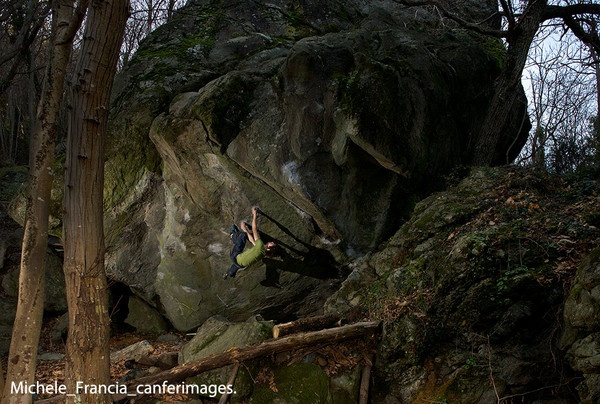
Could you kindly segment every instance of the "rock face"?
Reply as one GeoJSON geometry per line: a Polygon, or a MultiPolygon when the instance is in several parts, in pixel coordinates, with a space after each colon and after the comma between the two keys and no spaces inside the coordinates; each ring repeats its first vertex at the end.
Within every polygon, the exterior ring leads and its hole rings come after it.
{"type": "MultiPolygon", "coordinates": [[[[474,135],[486,109],[503,50],[500,44],[445,25],[425,9],[405,9],[392,1],[256,1],[191,1],[174,19],[147,38],[115,84],[106,174],[108,270],[110,277],[130,286],[143,299],[159,308],[178,330],[190,330],[217,313],[236,321],[258,312],[266,318],[281,319],[319,312],[322,300],[338,286],[350,259],[364,254],[392,235],[406,218],[415,201],[439,186],[439,177],[452,167],[470,162],[474,135]],[[280,244],[280,256],[250,269],[233,280],[223,281],[221,275],[229,265],[228,226],[249,217],[250,206],[257,204],[265,212],[261,224],[264,238],[280,244]]],[[[483,21],[493,10],[494,2],[488,1],[463,8],[483,21]]],[[[516,137],[517,153],[524,135],[508,132],[497,153],[502,160],[516,137]]]]}
{"type": "Polygon", "coordinates": [[[520,397],[527,402],[544,402],[549,399],[576,402],[575,386],[585,377],[579,388],[581,399],[596,402],[598,398],[598,284],[598,249],[594,251],[581,267],[564,311],[566,333],[559,342],[563,320],[562,308],[579,263],[600,241],[598,222],[598,183],[568,184],[555,178],[515,169],[477,170],[448,191],[434,194],[418,203],[409,221],[381,248],[357,261],[350,276],[326,304],[326,311],[350,318],[354,316],[384,319],[385,325],[376,366],[379,371],[374,403],[431,402],[489,403],[504,397],[520,397]]]}
{"type": "MultiPolygon", "coordinates": [[[[182,364],[202,359],[212,354],[221,353],[233,347],[242,347],[257,344],[271,337],[272,333],[272,323],[252,319],[245,322],[231,323],[219,316],[215,316],[208,319],[196,332],[193,338],[180,351],[178,361],[182,364]]],[[[252,373],[258,373],[258,368],[253,362],[244,364],[240,369],[235,381],[236,398],[246,398],[251,395],[253,388],[252,373]]],[[[201,374],[187,380],[187,384],[208,385],[226,385],[233,366],[228,366],[223,368],[201,374]]]]}
{"type": "Polygon", "coordinates": [[[578,270],[577,276],[569,297],[565,303],[564,314],[565,330],[561,342],[562,348],[567,350],[567,356],[570,366],[583,375],[583,380],[577,388],[582,403],[596,403],[600,398],[600,249],[596,248],[592,253],[581,265],[578,270]]]}

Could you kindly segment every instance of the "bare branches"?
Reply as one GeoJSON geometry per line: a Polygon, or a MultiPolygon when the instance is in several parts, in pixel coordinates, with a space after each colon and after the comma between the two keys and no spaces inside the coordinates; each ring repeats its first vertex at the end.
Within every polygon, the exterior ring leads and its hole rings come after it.
{"type": "MultiPolygon", "coordinates": [[[[441,0],[396,0],[401,4],[410,7],[434,7],[436,12],[460,27],[477,33],[506,40],[507,49],[503,70],[496,83],[496,93],[481,130],[475,152],[475,163],[484,165],[489,164],[490,150],[494,150],[497,139],[502,136],[502,128],[511,118],[500,105],[507,105],[522,78],[527,56],[543,38],[538,34],[555,36],[553,40],[563,43],[568,36],[575,37],[588,49],[589,55],[582,51],[577,58],[562,62],[568,71],[575,64],[582,66],[589,64],[597,65],[598,60],[592,58],[600,53],[600,38],[598,26],[600,18],[600,4],[595,3],[591,4],[582,0],[571,2],[565,5],[549,5],[547,0],[498,0],[500,9],[496,16],[503,17],[502,30],[491,29],[482,22],[470,21],[453,10],[453,2],[441,0]]],[[[536,130],[530,143],[531,159],[541,156],[546,161],[544,150],[549,142],[559,145],[571,144],[572,153],[549,151],[556,157],[580,152],[579,139],[569,138],[567,142],[552,138],[559,130],[558,125],[569,125],[570,133],[578,133],[581,138],[585,138],[585,130],[580,125],[589,125],[590,116],[582,118],[580,113],[574,114],[570,108],[580,108],[576,111],[590,111],[583,105],[573,104],[575,97],[574,90],[581,87],[573,83],[540,82],[547,79],[538,78],[536,92],[533,98],[536,130]],[[549,106],[545,105],[550,99],[552,103],[552,120],[547,118],[549,106]],[[579,124],[576,128],[570,118],[577,115],[579,124]],[[571,86],[569,91],[564,85],[571,86]]],[[[573,159],[566,162],[559,162],[561,166],[574,166],[573,159]]],[[[590,97],[577,94],[577,98],[589,103],[590,97]]],[[[582,77],[580,69],[572,74],[582,77]]],[[[599,91],[593,86],[587,91],[599,91]]]]}
{"type": "Polygon", "coordinates": [[[500,4],[502,8],[504,11],[504,16],[507,18],[508,22],[508,26],[511,27],[515,26],[517,22],[514,11],[514,8],[512,7],[512,3],[505,0],[500,0],[500,4]]]}
{"type": "Polygon", "coordinates": [[[572,31],[574,35],[578,38],[584,43],[591,47],[596,53],[600,53],[600,38],[597,32],[588,32],[584,29],[582,25],[577,22],[572,16],[564,16],[563,20],[566,26],[572,31]]]}
{"type": "Polygon", "coordinates": [[[574,5],[560,6],[548,5],[545,9],[543,16],[543,20],[548,20],[558,18],[573,17],[571,16],[587,14],[600,15],[600,4],[593,4],[579,3],[574,5]]]}
{"type": "Polygon", "coordinates": [[[0,16],[0,21],[3,31],[0,35],[0,43],[4,49],[0,57],[0,67],[4,65],[9,65],[2,75],[4,77],[0,81],[0,95],[4,93],[11,84],[15,76],[30,54],[30,49],[44,23],[49,11],[49,4],[41,3],[37,1],[21,1],[13,4],[6,8],[0,16]]]}
{"type": "Polygon", "coordinates": [[[435,7],[440,14],[456,23],[463,28],[482,34],[500,38],[506,37],[508,31],[490,29],[480,22],[474,22],[468,21],[447,9],[445,5],[438,1],[434,0],[398,0],[398,3],[405,5],[409,7],[431,6],[435,7]]]}
{"type": "MultiPolygon", "coordinates": [[[[525,10],[521,13],[515,9],[514,2],[510,0],[499,0],[502,12],[498,13],[506,19],[507,30],[496,30],[488,28],[480,22],[469,21],[452,12],[448,8],[443,2],[436,0],[398,0],[398,3],[402,4],[408,7],[414,7],[433,6],[443,16],[456,23],[461,27],[482,34],[492,36],[498,38],[505,38],[515,34],[514,31],[518,29],[520,22],[526,15],[530,7],[537,0],[531,0],[527,1],[525,10]]],[[[585,20],[580,17],[575,16],[590,15],[600,16],[600,4],[596,4],[579,3],[564,6],[546,5],[543,10],[541,22],[557,19],[559,19],[581,40],[600,51],[600,39],[597,32],[590,32],[585,30],[582,24],[585,20]]]]}

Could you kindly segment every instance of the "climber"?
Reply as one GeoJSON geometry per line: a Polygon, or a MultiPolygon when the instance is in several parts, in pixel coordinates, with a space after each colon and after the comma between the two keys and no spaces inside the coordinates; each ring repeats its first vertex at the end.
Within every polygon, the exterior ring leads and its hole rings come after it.
{"type": "Polygon", "coordinates": [[[261,260],[267,254],[272,253],[275,249],[277,245],[273,242],[268,242],[265,244],[261,239],[258,231],[257,220],[260,210],[256,207],[252,207],[252,232],[249,231],[245,222],[243,220],[240,224],[240,228],[234,225],[230,229],[230,237],[233,243],[233,247],[230,256],[233,263],[232,265],[223,276],[224,280],[231,276],[233,278],[240,269],[243,269],[261,260]],[[249,250],[243,251],[248,239],[253,245],[249,250]]]}

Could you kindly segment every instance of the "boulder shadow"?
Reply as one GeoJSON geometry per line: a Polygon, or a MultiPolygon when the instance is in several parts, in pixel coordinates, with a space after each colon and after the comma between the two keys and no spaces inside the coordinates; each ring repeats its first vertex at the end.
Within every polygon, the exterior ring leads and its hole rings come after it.
{"type": "Polygon", "coordinates": [[[273,238],[266,234],[260,235],[266,242],[273,241],[278,245],[273,256],[268,256],[263,259],[266,267],[266,279],[260,283],[265,286],[279,287],[279,280],[281,271],[291,272],[321,280],[342,279],[344,275],[344,271],[340,264],[337,263],[331,252],[324,249],[315,247],[301,240],[297,237],[286,227],[272,217],[262,211],[262,215],[272,222],[284,232],[304,247],[302,251],[280,240],[273,238]]]}

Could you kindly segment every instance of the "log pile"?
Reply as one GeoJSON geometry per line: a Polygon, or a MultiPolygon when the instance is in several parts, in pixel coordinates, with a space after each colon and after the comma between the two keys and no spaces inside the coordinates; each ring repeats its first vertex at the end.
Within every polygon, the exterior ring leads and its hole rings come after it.
{"type": "MultiPolygon", "coordinates": [[[[297,351],[310,347],[329,346],[357,339],[377,341],[381,331],[381,322],[362,322],[340,326],[340,319],[333,316],[319,316],[279,325],[273,330],[274,338],[255,345],[243,347],[234,347],[226,351],[214,354],[193,362],[178,365],[168,368],[173,362],[173,355],[153,359],[141,358],[138,363],[142,365],[160,366],[164,370],[159,373],[139,378],[125,383],[127,390],[126,394],[122,391],[112,395],[113,401],[120,401],[136,395],[137,387],[180,383],[201,373],[234,364],[227,386],[233,386],[239,368],[245,362],[257,358],[273,356],[281,353],[297,351]],[[338,324],[338,327],[318,329],[338,324]]],[[[366,403],[368,399],[370,373],[373,357],[369,356],[364,362],[360,391],[359,403],[366,403]]],[[[230,394],[224,393],[218,403],[227,403],[230,394]]],[[[57,402],[58,396],[51,399],[38,401],[42,403],[57,402]]]]}

